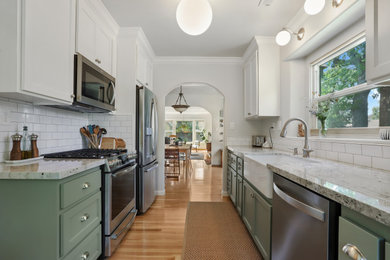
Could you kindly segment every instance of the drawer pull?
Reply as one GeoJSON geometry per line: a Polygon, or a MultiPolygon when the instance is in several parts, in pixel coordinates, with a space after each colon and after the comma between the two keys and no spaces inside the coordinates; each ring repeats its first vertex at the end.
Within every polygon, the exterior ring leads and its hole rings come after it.
{"type": "Polygon", "coordinates": [[[87,214],[85,214],[80,218],[81,222],[85,222],[86,221],[89,219],[89,215],[87,214]]]}
{"type": "Polygon", "coordinates": [[[97,59],[95,59],[95,63],[96,61],[99,65],[101,62],[101,60],[97,59]]]}
{"type": "Polygon", "coordinates": [[[87,182],[85,183],[83,183],[82,188],[84,190],[88,189],[90,186],[91,185],[87,182]]]}
{"type": "Polygon", "coordinates": [[[367,260],[361,251],[354,245],[350,244],[346,244],[342,249],[344,253],[352,259],[357,260],[367,260]]]}
{"type": "Polygon", "coordinates": [[[90,254],[89,253],[87,250],[86,252],[85,252],[81,255],[81,259],[83,260],[87,260],[88,259],[90,254]]]}

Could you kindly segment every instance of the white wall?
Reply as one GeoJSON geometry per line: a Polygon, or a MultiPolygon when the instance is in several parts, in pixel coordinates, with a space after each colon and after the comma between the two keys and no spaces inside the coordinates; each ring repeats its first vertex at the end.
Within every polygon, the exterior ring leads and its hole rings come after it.
{"type": "MultiPolygon", "coordinates": [[[[261,122],[257,121],[252,122],[244,120],[243,89],[243,73],[241,61],[209,61],[202,59],[189,61],[181,60],[159,59],[154,67],[154,91],[159,100],[158,109],[160,122],[159,127],[160,131],[159,140],[158,161],[164,162],[164,137],[163,139],[164,120],[165,96],[172,90],[180,86],[180,84],[191,82],[196,82],[208,84],[218,89],[225,99],[224,111],[225,129],[225,144],[233,144],[241,139],[241,143],[250,144],[250,136],[254,134],[259,134],[261,127],[261,122]]],[[[157,184],[157,189],[159,194],[165,193],[164,180],[164,172],[163,165],[161,162],[157,184]]]]}

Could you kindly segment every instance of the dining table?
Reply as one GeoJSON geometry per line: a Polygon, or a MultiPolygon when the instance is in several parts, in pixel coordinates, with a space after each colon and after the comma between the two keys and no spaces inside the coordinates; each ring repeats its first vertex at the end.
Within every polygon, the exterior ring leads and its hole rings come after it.
{"type": "Polygon", "coordinates": [[[188,173],[190,164],[191,162],[190,158],[191,154],[191,149],[192,145],[190,144],[177,145],[165,144],[165,149],[175,150],[179,149],[179,153],[184,153],[185,155],[184,166],[186,171],[186,175],[188,173]]]}

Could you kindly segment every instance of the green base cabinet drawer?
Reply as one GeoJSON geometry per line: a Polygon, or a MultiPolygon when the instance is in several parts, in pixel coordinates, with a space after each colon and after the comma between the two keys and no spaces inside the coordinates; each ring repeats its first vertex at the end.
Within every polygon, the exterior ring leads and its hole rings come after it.
{"type": "Polygon", "coordinates": [[[244,168],[243,165],[244,167],[243,159],[239,157],[237,157],[237,173],[242,176],[243,176],[243,172],[244,168]]]}
{"type": "MultiPolygon", "coordinates": [[[[343,247],[349,244],[357,248],[363,255],[366,259],[371,260],[382,260],[384,255],[381,255],[383,251],[384,242],[383,238],[377,236],[356,225],[348,220],[341,217],[339,219],[339,235],[338,254],[339,260],[352,260],[347,254],[343,252],[343,247]]],[[[353,251],[353,249],[350,250],[353,251]]]]}
{"type": "Polygon", "coordinates": [[[242,215],[242,211],[243,195],[243,179],[238,174],[237,178],[237,182],[236,199],[236,208],[240,216],[242,215]]]}
{"type": "Polygon", "coordinates": [[[236,201],[237,185],[237,174],[233,171],[232,171],[231,188],[231,192],[230,196],[231,200],[232,201],[234,205],[236,205],[236,201]]]}
{"type": "Polygon", "coordinates": [[[385,249],[386,247],[385,252],[385,260],[390,260],[390,243],[388,242],[386,242],[385,249]]]}
{"type": "Polygon", "coordinates": [[[101,226],[99,225],[96,229],[89,234],[87,238],[83,241],[71,252],[62,260],[75,260],[82,259],[95,260],[101,255],[102,249],[101,237],[102,235],[101,230],[101,226]]]}
{"type": "Polygon", "coordinates": [[[237,156],[232,153],[228,153],[228,165],[235,171],[236,171],[237,161],[237,156]]]}
{"type": "Polygon", "coordinates": [[[90,173],[86,175],[76,179],[70,181],[65,183],[62,183],[60,188],[61,198],[61,209],[65,208],[82,199],[94,193],[101,188],[101,170],[95,170],[90,173]]]}
{"type": "Polygon", "coordinates": [[[61,240],[61,256],[65,255],[72,249],[77,245],[93,230],[100,224],[101,218],[101,193],[99,192],[74,207],[70,209],[60,216],[61,240]]]}

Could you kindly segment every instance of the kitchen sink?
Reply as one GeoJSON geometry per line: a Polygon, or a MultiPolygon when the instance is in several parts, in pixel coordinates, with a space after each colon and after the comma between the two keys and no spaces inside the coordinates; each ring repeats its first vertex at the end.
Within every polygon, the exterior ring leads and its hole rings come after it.
{"type": "Polygon", "coordinates": [[[282,153],[274,152],[276,153],[255,154],[251,154],[245,155],[244,160],[244,177],[250,182],[265,196],[270,199],[272,199],[273,193],[273,173],[267,166],[267,164],[272,164],[277,166],[279,162],[280,163],[290,163],[296,165],[302,165],[302,167],[307,167],[311,165],[320,163],[316,160],[307,158],[303,158],[299,156],[294,156],[282,153]]]}

